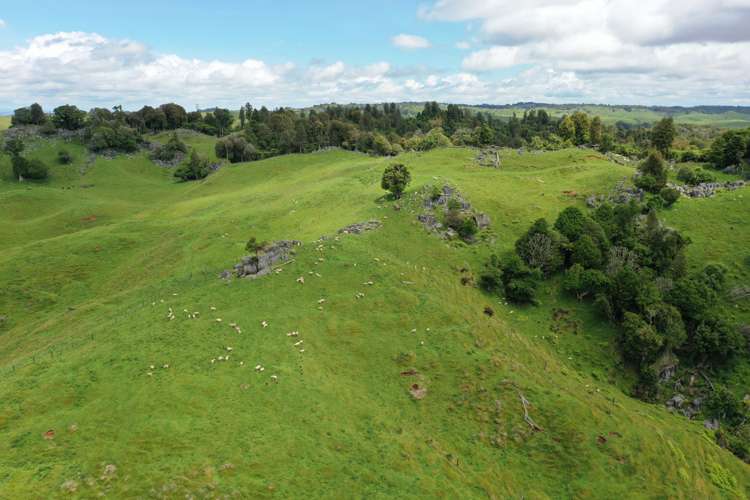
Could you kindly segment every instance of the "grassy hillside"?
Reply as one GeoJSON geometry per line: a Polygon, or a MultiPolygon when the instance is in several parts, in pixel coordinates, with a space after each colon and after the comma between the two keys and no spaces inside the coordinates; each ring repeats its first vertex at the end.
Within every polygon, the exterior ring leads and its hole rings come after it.
{"type": "Polygon", "coordinates": [[[9,128],[11,123],[11,117],[9,116],[0,116],[0,131],[9,128]]]}
{"type": "MultiPolygon", "coordinates": [[[[49,183],[14,183],[7,158],[0,158],[0,312],[8,318],[0,340],[0,498],[108,495],[112,497],[385,497],[540,498],[665,497],[684,498],[743,497],[750,492],[750,468],[716,445],[702,425],[627,397],[628,375],[619,366],[610,328],[593,319],[589,310],[560,297],[553,284],[544,289],[541,308],[517,309],[461,284],[461,275],[476,274],[491,250],[507,248],[539,216],[553,217],[562,206],[582,203],[585,194],[604,191],[633,171],[579,148],[537,155],[506,152],[502,171],[475,166],[472,150],[455,148],[399,157],[412,170],[413,182],[399,211],[384,197],[378,181],[389,160],[340,151],[279,157],[255,163],[226,166],[202,182],[181,184],[143,156],[93,159],[81,148],[67,145],[77,158],[72,166],[55,166],[49,183]],[[448,245],[417,224],[415,190],[426,184],[454,183],[478,210],[487,212],[494,222],[487,242],[472,246],[448,245]],[[244,244],[252,234],[264,240],[299,239],[305,244],[281,271],[256,280],[221,281],[217,276],[244,256],[244,244]],[[551,308],[563,304],[584,324],[578,333],[551,334],[551,308]],[[384,227],[366,234],[334,237],[339,227],[370,219],[381,219],[384,227]],[[530,402],[529,414],[543,430],[535,433],[524,421],[520,394],[530,402]],[[415,382],[428,390],[423,400],[413,400],[408,390],[415,382]]],[[[680,202],[669,215],[676,224],[708,237],[695,220],[694,201],[680,202]]],[[[728,202],[738,219],[747,220],[748,203],[738,193],[700,202],[719,211],[728,202]]],[[[52,162],[60,143],[39,143],[31,153],[52,162]]],[[[737,262],[737,273],[748,272],[740,257],[718,250],[705,257],[737,262]]],[[[185,139],[210,155],[214,140],[193,134],[185,139]]],[[[725,238],[748,238],[747,228],[728,223],[725,238]]]]}

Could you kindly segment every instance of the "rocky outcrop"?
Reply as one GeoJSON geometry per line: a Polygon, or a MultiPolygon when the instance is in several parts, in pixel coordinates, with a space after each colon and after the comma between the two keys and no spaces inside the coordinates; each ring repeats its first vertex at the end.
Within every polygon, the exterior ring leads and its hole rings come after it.
{"type": "Polygon", "coordinates": [[[452,240],[459,236],[456,231],[441,221],[440,214],[446,215],[453,208],[457,209],[461,218],[472,218],[478,230],[486,229],[490,226],[491,220],[487,214],[475,211],[470,203],[452,186],[446,185],[436,190],[432,187],[425,188],[422,193],[423,199],[423,206],[426,211],[417,216],[418,221],[428,230],[436,233],[444,239],[452,240]]]}
{"type": "Polygon", "coordinates": [[[645,195],[645,191],[639,188],[625,186],[625,180],[618,182],[613,191],[609,194],[591,195],[586,198],[586,203],[589,208],[595,208],[604,203],[623,204],[628,203],[632,200],[640,202],[644,200],[645,195]]]}
{"type": "Polygon", "coordinates": [[[702,404],[702,399],[697,397],[690,401],[683,395],[678,393],[676,394],[666,402],[667,409],[670,411],[676,412],[690,418],[692,418],[700,413],[702,404]]]}
{"type": "Polygon", "coordinates": [[[500,153],[500,149],[496,147],[489,147],[480,149],[477,155],[475,160],[480,166],[496,168],[500,168],[502,163],[500,153]]]}
{"type": "Polygon", "coordinates": [[[274,242],[256,255],[252,255],[243,257],[240,263],[234,266],[233,271],[226,270],[219,276],[224,279],[228,279],[234,276],[241,278],[256,278],[270,273],[276,263],[288,261],[290,257],[294,254],[294,249],[302,244],[299,240],[283,240],[274,242]]]}
{"type": "Polygon", "coordinates": [[[669,184],[668,186],[678,191],[681,195],[693,198],[706,198],[714,196],[717,192],[724,191],[732,191],[744,187],[747,183],[742,180],[735,180],[737,181],[718,182],[702,183],[694,186],[677,184],[669,184]]]}
{"type": "Polygon", "coordinates": [[[377,229],[383,224],[378,220],[371,220],[369,221],[352,224],[343,228],[339,229],[338,234],[360,234],[364,232],[373,230],[377,229]]]}

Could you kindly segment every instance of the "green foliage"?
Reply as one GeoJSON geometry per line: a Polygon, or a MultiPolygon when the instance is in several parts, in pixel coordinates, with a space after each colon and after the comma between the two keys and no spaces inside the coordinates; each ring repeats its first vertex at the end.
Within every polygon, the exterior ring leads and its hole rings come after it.
{"type": "Polygon", "coordinates": [[[596,268],[602,266],[602,252],[590,235],[585,234],[572,244],[571,261],[574,264],[580,264],[587,268],[596,268]]]}
{"type": "Polygon", "coordinates": [[[621,325],[622,330],[621,341],[624,354],[629,358],[641,365],[647,364],[655,360],[664,344],[664,339],[655,329],[652,325],[648,324],[640,315],[629,312],[625,312],[621,325]]]}
{"type": "Polygon", "coordinates": [[[713,174],[701,168],[691,168],[687,166],[682,166],[677,173],[677,179],[689,185],[697,185],[701,183],[714,182],[716,179],[713,174]]]}
{"type": "Polygon", "coordinates": [[[19,155],[16,155],[11,158],[12,164],[12,169],[15,176],[19,179],[43,180],[47,178],[49,174],[48,168],[41,159],[35,159],[37,158],[29,160],[19,155]]]}
{"type": "Polygon", "coordinates": [[[594,269],[587,269],[580,264],[575,264],[566,270],[562,285],[565,291],[574,295],[578,300],[582,300],[585,296],[595,296],[606,290],[609,284],[609,278],[601,271],[594,269]]]}
{"type": "Polygon", "coordinates": [[[88,143],[88,147],[93,151],[98,152],[108,150],[112,150],[122,152],[131,152],[136,151],[141,138],[137,131],[127,126],[113,121],[100,123],[87,131],[88,143]]]}
{"type": "Polygon", "coordinates": [[[37,102],[31,105],[32,106],[16,109],[11,119],[11,126],[34,125],[42,125],[48,120],[42,108],[37,102]]]}
{"type": "Polygon", "coordinates": [[[158,147],[152,155],[152,158],[167,162],[175,159],[179,153],[185,154],[188,150],[187,145],[180,140],[176,132],[174,132],[167,143],[158,147]]]}
{"type": "Polygon", "coordinates": [[[251,144],[241,135],[233,135],[218,140],[215,145],[215,153],[217,157],[227,159],[232,163],[251,161],[259,159],[259,155],[255,147],[251,144]]]}
{"type": "Polygon", "coordinates": [[[748,146],[748,142],[750,142],[750,129],[743,131],[732,130],[724,133],[713,141],[708,156],[710,162],[717,168],[723,168],[728,166],[741,165],[741,160],[746,154],[748,146]]]}
{"type": "Polygon", "coordinates": [[[538,219],[529,229],[526,233],[517,240],[515,244],[516,253],[520,256],[524,263],[535,269],[541,270],[545,275],[549,275],[555,272],[561,268],[564,262],[561,252],[561,246],[560,235],[555,231],[550,229],[546,219],[538,219]]]}
{"type": "Polygon", "coordinates": [[[183,181],[199,180],[208,176],[211,170],[209,160],[194,149],[191,153],[189,160],[184,164],[179,166],[175,171],[174,176],[183,181]]]}
{"type": "Polygon", "coordinates": [[[665,117],[657,122],[652,129],[651,138],[651,145],[665,157],[669,157],[672,145],[674,141],[676,134],[673,117],[665,117]]]}
{"type": "Polygon", "coordinates": [[[22,139],[17,137],[18,138],[10,138],[6,139],[3,148],[4,152],[12,156],[17,156],[21,154],[25,147],[25,145],[22,139]]]}
{"type": "Polygon", "coordinates": [[[673,188],[665,187],[659,192],[659,196],[664,200],[664,204],[666,207],[670,207],[679,200],[680,196],[680,192],[673,188]]]}
{"type": "Polygon", "coordinates": [[[390,192],[397,200],[401,197],[406,187],[411,181],[411,175],[407,167],[402,164],[398,163],[389,165],[384,171],[381,180],[381,188],[390,192]]]}
{"type": "Polygon", "coordinates": [[[62,149],[58,151],[58,162],[63,165],[66,165],[71,163],[73,159],[73,158],[69,151],[65,149],[62,149]]]}
{"type": "Polygon", "coordinates": [[[264,241],[260,241],[253,235],[248,241],[245,246],[245,251],[255,254],[255,257],[258,258],[260,253],[263,252],[268,245],[268,242],[264,241]]]}
{"type": "Polygon", "coordinates": [[[667,178],[667,171],[665,167],[663,158],[661,153],[656,150],[652,150],[644,162],[639,167],[639,171],[640,175],[635,178],[635,182],[636,186],[649,192],[653,193],[657,193],[666,186],[667,178]]]}
{"type": "Polygon", "coordinates": [[[57,128],[68,130],[77,130],[83,128],[85,123],[86,112],[79,109],[73,105],[64,105],[55,108],[53,112],[52,121],[57,128]]]}

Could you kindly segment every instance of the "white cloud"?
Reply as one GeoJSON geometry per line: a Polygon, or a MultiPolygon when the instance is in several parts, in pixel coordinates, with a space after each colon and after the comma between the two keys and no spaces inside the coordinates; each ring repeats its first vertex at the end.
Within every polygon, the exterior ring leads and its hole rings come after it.
{"type": "Polygon", "coordinates": [[[2,19],[0,19],[0,29],[6,27],[6,22],[2,19]]]}
{"type": "Polygon", "coordinates": [[[463,61],[463,67],[469,70],[491,70],[507,68],[512,66],[518,64],[519,49],[515,47],[507,47],[498,46],[474,52],[468,56],[463,61]]]}
{"type": "Polygon", "coordinates": [[[471,44],[469,42],[465,41],[460,41],[455,44],[455,46],[456,48],[462,50],[467,50],[471,48],[471,44]]]}
{"type": "MultiPolygon", "coordinates": [[[[463,59],[463,69],[476,72],[497,70],[522,65],[541,69],[534,76],[549,85],[557,85],[560,75],[574,74],[590,92],[580,96],[632,102],[636,99],[681,101],[685,103],[716,102],[748,102],[750,75],[750,0],[682,0],[678,9],[672,0],[652,0],[645,2],[630,0],[532,0],[521,3],[509,0],[438,0],[417,12],[426,21],[463,22],[475,38],[476,50],[463,59]],[[546,71],[552,71],[556,80],[545,79],[546,71]],[[608,85],[595,93],[595,85],[608,85]]],[[[583,92],[584,87],[576,87],[563,93],[583,92]]],[[[551,87],[545,95],[555,95],[557,90],[551,87]]]]}
{"type": "Polygon", "coordinates": [[[479,48],[465,56],[462,69],[440,70],[426,66],[396,67],[384,60],[360,66],[337,60],[329,63],[317,62],[300,68],[290,63],[277,64],[250,57],[240,62],[191,58],[156,52],[138,41],[112,39],[98,34],[76,32],[41,35],[14,49],[0,50],[0,73],[4,76],[0,91],[0,109],[7,110],[37,101],[47,109],[68,102],[82,107],[123,105],[128,109],[174,101],[192,110],[195,105],[235,107],[244,102],[269,106],[301,106],[329,102],[368,102],[424,100],[465,103],[503,103],[521,101],[574,102],[605,102],[631,104],[750,104],[750,42],[686,42],[651,45],[624,40],[611,29],[587,29],[570,36],[558,36],[508,45],[491,42],[482,48],[480,40],[470,39],[479,48]],[[502,78],[482,70],[510,68],[516,75],[502,78]]]}
{"type": "Polygon", "coordinates": [[[393,45],[399,48],[411,50],[416,49],[423,49],[431,47],[431,43],[425,38],[416,35],[404,34],[400,34],[393,37],[391,41],[393,45]]]}

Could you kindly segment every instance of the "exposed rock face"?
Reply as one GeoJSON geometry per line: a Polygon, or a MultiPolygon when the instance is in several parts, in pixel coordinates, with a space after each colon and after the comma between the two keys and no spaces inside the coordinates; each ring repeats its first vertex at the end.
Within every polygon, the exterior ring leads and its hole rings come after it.
{"type": "MultiPolygon", "coordinates": [[[[294,254],[294,248],[303,244],[299,241],[295,240],[283,240],[277,241],[270,245],[262,252],[257,257],[253,255],[243,257],[240,263],[234,266],[234,276],[240,277],[255,278],[267,274],[271,271],[274,264],[286,261],[294,254]]],[[[232,275],[232,272],[227,270],[222,273],[220,277],[226,279],[232,275]]]]}
{"type": "Polygon", "coordinates": [[[670,184],[668,186],[678,191],[681,195],[693,198],[705,198],[714,196],[717,192],[727,190],[735,190],[745,186],[747,184],[742,180],[738,180],[736,181],[703,183],[693,186],[686,185],[670,184]]]}
{"type": "Polygon", "coordinates": [[[373,230],[377,229],[383,224],[378,220],[370,220],[370,221],[352,224],[343,228],[338,231],[339,234],[360,234],[364,232],[373,230]]]}

